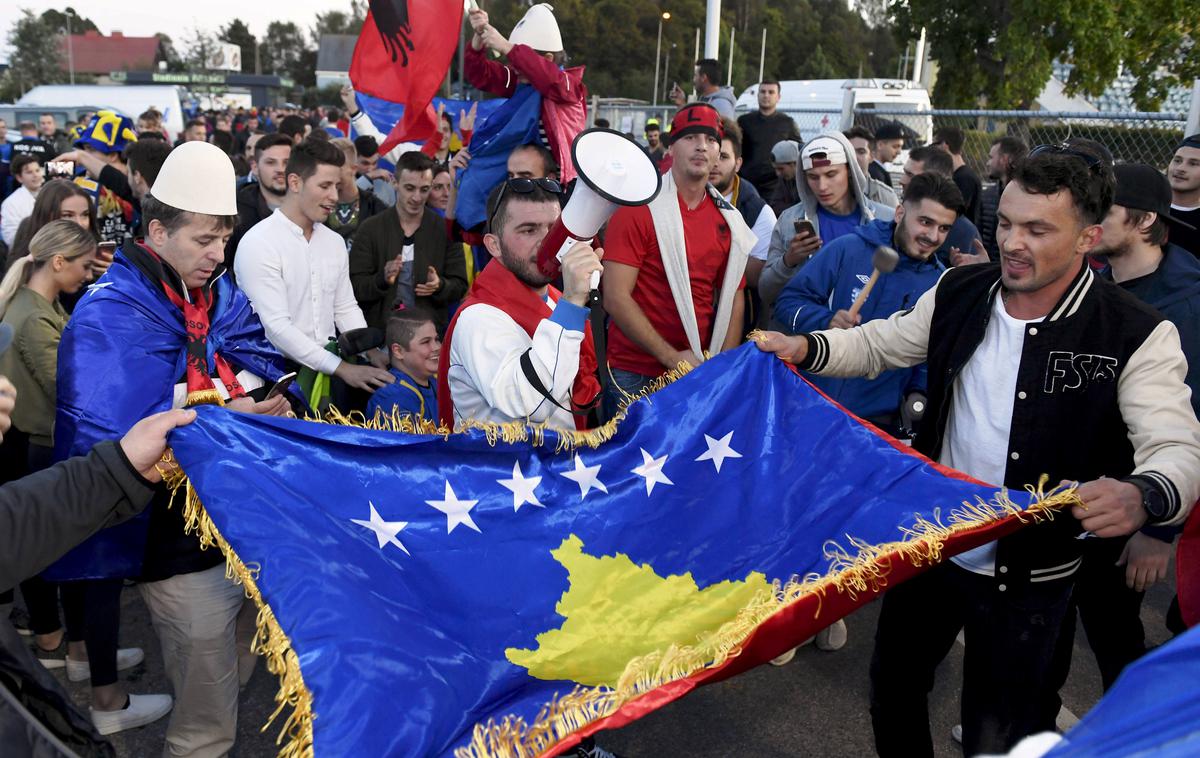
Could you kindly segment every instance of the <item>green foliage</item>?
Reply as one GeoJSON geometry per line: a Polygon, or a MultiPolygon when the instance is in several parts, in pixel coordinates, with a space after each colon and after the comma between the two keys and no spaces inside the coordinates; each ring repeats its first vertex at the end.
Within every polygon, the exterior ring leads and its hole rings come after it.
{"type": "Polygon", "coordinates": [[[262,72],[291,78],[299,86],[313,86],[315,82],[316,49],[309,43],[308,36],[293,22],[272,21],[268,26],[260,47],[262,72]]]}
{"type": "Polygon", "coordinates": [[[60,44],[61,30],[28,10],[21,10],[21,16],[9,30],[7,40],[10,50],[10,67],[4,79],[0,84],[0,99],[10,102],[18,98],[34,86],[67,81],[66,60],[60,44]]]}
{"type": "Polygon", "coordinates": [[[255,64],[255,53],[257,41],[245,23],[240,18],[235,18],[219,30],[218,39],[229,44],[237,45],[241,52],[241,71],[245,73],[253,73],[255,64]]]}
{"type": "Polygon", "coordinates": [[[1124,66],[1138,79],[1132,96],[1140,109],[1154,110],[1172,86],[1200,75],[1200,62],[1193,42],[1200,39],[1200,17],[1189,0],[1082,0],[1066,3],[1020,0],[893,0],[892,10],[899,34],[915,37],[924,26],[940,69],[933,96],[938,107],[1026,108],[1031,105],[1051,75],[1053,61],[1060,60],[1074,65],[1067,86],[1068,93],[1100,94],[1124,66]]]}
{"type": "Polygon", "coordinates": [[[74,34],[81,34],[86,31],[100,31],[95,23],[88,18],[74,15],[74,9],[68,8],[61,12],[54,9],[48,9],[41,14],[41,18],[51,29],[68,29],[68,15],[65,10],[71,10],[69,30],[74,34]]]}
{"type": "Polygon", "coordinates": [[[349,12],[338,10],[329,11],[317,14],[311,33],[314,46],[319,46],[320,38],[323,34],[344,35],[358,35],[365,20],[366,11],[365,3],[355,0],[351,0],[349,12]]]}

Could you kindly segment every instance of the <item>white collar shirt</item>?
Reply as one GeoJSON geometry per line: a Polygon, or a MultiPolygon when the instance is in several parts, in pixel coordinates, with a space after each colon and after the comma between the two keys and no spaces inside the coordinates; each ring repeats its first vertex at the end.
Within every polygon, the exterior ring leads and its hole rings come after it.
{"type": "Polygon", "coordinates": [[[337,356],[325,350],[325,346],[337,333],[365,327],[365,319],[355,299],[349,276],[348,257],[343,238],[320,223],[315,224],[310,239],[305,238],[303,230],[280,210],[276,209],[271,215],[251,228],[240,241],[234,261],[237,284],[247,295],[264,326],[267,337],[287,358],[324,374],[332,374],[342,362],[337,356]]]}

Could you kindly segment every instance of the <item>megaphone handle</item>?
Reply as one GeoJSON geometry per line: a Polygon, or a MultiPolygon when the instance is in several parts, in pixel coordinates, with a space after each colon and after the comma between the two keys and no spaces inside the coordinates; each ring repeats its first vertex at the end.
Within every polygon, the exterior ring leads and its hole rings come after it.
{"type": "Polygon", "coordinates": [[[591,286],[588,298],[588,307],[593,308],[598,307],[601,303],[601,297],[598,289],[601,275],[601,271],[594,271],[591,275],[590,284],[591,286]]]}

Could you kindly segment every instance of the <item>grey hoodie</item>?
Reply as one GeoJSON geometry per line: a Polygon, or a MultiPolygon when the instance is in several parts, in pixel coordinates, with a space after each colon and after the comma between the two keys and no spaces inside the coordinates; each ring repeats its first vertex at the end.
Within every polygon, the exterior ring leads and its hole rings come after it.
{"type": "MultiPolygon", "coordinates": [[[[763,303],[762,314],[769,319],[771,308],[779,293],[807,261],[802,262],[796,266],[787,266],[783,256],[795,234],[794,221],[803,219],[810,221],[815,229],[820,229],[817,213],[819,203],[806,182],[802,169],[798,165],[796,179],[800,202],[781,213],[772,234],[767,261],[759,279],[758,291],[763,303]]],[[[894,217],[895,208],[872,201],[865,195],[868,181],[857,162],[853,148],[845,137],[839,132],[828,132],[821,135],[835,139],[843,148],[846,154],[851,183],[861,218],[860,224],[866,224],[875,219],[891,221],[894,217]]],[[[832,240],[823,240],[826,244],[832,240]]]]}
{"type": "Polygon", "coordinates": [[[736,118],[735,114],[736,98],[732,88],[728,86],[720,87],[711,94],[698,96],[698,101],[712,105],[722,117],[731,118],[736,118]]]}

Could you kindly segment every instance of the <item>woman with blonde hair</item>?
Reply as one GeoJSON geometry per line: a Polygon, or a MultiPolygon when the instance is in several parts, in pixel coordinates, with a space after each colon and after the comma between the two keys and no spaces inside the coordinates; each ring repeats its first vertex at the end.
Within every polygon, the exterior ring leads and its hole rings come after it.
{"type": "MultiPolygon", "coordinates": [[[[13,331],[13,342],[0,358],[0,374],[10,378],[21,400],[12,412],[12,427],[3,440],[6,475],[19,474],[13,463],[26,463],[25,473],[33,473],[53,464],[53,430],[56,408],[58,346],[68,318],[59,296],[78,292],[90,280],[98,244],[90,229],[74,220],[58,219],[44,224],[29,241],[29,254],[15,261],[0,284],[0,314],[13,331]]],[[[69,680],[78,681],[92,677],[93,711],[119,709],[127,702],[124,690],[117,682],[116,670],[138,664],[145,656],[140,649],[117,650],[116,636],[121,580],[70,582],[61,584],[66,631],[59,622],[57,584],[35,577],[21,584],[36,641],[38,657],[48,669],[66,668],[69,680]]]]}

